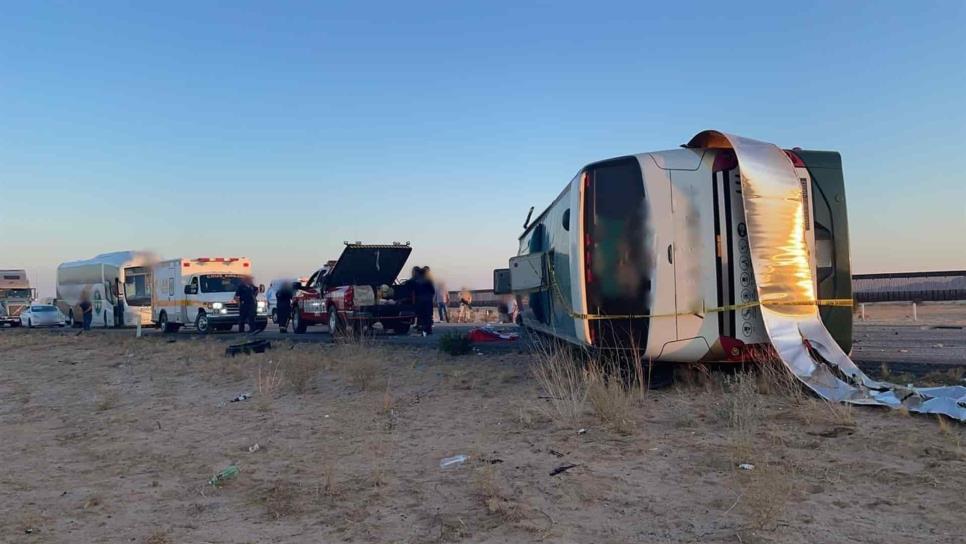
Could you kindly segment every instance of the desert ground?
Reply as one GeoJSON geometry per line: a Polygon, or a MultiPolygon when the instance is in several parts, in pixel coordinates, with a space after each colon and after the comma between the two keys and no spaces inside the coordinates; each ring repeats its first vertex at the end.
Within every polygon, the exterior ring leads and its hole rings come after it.
{"type": "Polygon", "coordinates": [[[568,542],[581,543],[672,542],[824,542],[959,543],[966,532],[966,432],[961,424],[908,413],[831,405],[803,393],[776,368],[716,370],[681,368],[674,387],[650,392],[607,377],[604,371],[549,372],[571,368],[566,352],[509,352],[450,356],[435,349],[365,341],[292,343],[278,339],[267,353],[226,358],[224,339],[176,336],[6,330],[0,334],[0,432],[3,460],[0,478],[0,542],[262,543],[267,542],[568,542]],[[231,464],[240,472],[216,486],[208,480],[231,464]],[[441,469],[441,460],[458,455],[468,458],[441,469]],[[243,392],[254,394],[247,400],[230,402],[243,392]]]}

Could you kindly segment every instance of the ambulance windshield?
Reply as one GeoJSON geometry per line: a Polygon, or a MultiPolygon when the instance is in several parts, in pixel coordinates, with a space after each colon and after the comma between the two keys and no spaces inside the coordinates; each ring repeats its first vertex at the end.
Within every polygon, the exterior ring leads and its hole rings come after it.
{"type": "Polygon", "coordinates": [[[235,292],[242,280],[242,276],[238,275],[224,274],[209,274],[200,276],[201,293],[235,292]]]}

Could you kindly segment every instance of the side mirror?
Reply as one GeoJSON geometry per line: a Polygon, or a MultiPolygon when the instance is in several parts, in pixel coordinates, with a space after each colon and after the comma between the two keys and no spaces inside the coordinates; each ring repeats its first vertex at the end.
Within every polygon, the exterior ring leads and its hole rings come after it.
{"type": "Polygon", "coordinates": [[[258,286],[259,293],[264,293],[266,289],[264,284],[259,284],[259,288],[258,286]]]}
{"type": "Polygon", "coordinates": [[[184,294],[188,295],[193,293],[190,285],[186,285],[185,287],[184,285],[184,294]]]}

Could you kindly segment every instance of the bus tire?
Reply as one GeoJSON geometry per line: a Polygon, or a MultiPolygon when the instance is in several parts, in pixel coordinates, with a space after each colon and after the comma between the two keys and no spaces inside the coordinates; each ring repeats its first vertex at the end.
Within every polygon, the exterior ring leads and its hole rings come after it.
{"type": "Polygon", "coordinates": [[[307,329],[307,325],[301,316],[301,312],[298,306],[293,306],[292,311],[292,315],[291,319],[294,333],[299,334],[304,334],[307,329]]]}
{"type": "Polygon", "coordinates": [[[209,323],[207,315],[204,311],[199,311],[196,318],[195,323],[195,327],[199,334],[206,335],[211,331],[211,326],[209,323]]]}

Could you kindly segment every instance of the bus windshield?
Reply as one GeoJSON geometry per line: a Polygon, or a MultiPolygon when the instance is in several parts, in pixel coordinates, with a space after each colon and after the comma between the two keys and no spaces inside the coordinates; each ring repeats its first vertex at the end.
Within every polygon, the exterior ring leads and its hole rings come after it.
{"type": "Polygon", "coordinates": [[[31,298],[32,293],[31,289],[0,289],[0,299],[27,299],[31,298]]]}
{"type": "Polygon", "coordinates": [[[243,276],[227,274],[209,274],[200,276],[200,285],[202,293],[206,293],[235,292],[238,287],[241,283],[243,276]]]}
{"type": "Polygon", "coordinates": [[[126,273],[124,283],[124,297],[128,306],[151,306],[151,285],[150,276],[146,274],[136,274],[126,273]]]}

